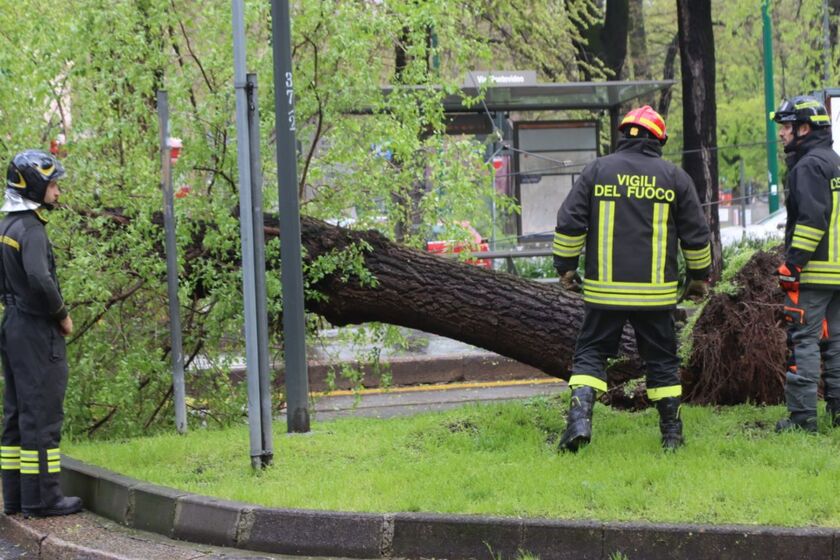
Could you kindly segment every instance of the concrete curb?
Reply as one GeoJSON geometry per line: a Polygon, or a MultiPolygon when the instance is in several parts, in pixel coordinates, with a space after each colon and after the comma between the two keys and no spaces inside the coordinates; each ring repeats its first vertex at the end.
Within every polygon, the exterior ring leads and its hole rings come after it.
{"type": "MultiPolygon", "coordinates": [[[[492,551],[494,557],[512,558],[521,550],[545,560],[607,560],[619,552],[631,559],[662,560],[689,558],[696,560],[790,559],[813,558],[840,560],[840,530],[813,528],[786,528],[761,526],[618,523],[411,513],[385,514],[266,508],[191,494],[136,480],[63,456],[62,485],[66,494],[82,496],[89,510],[127,526],[201,544],[219,545],[261,552],[298,555],[321,555],[360,558],[432,558],[456,560],[487,557],[492,551]]],[[[112,559],[119,557],[79,554],[75,557],[112,559]]],[[[49,538],[45,534],[38,541],[42,551],[49,538]]]]}

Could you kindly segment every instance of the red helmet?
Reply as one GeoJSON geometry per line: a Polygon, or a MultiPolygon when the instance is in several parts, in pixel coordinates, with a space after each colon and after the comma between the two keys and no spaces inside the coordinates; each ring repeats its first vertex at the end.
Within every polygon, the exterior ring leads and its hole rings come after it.
{"type": "Polygon", "coordinates": [[[661,142],[665,142],[667,139],[666,127],[664,119],[653,109],[650,106],[646,105],[640,108],[634,109],[627,113],[619,126],[619,130],[624,130],[627,126],[636,125],[645,129],[661,142]]]}

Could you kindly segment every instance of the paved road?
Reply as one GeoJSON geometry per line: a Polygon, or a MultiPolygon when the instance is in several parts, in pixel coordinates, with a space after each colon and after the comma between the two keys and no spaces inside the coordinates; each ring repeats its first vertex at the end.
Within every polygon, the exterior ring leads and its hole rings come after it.
{"type": "Polygon", "coordinates": [[[358,393],[350,391],[336,391],[314,395],[314,406],[312,415],[315,420],[329,420],[342,417],[355,416],[386,418],[450,409],[472,402],[495,402],[551,395],[564,391],[567,387],[566,382],[552,378],[495,382],[484,382],[421,386],[363,390],[358,393]]]}

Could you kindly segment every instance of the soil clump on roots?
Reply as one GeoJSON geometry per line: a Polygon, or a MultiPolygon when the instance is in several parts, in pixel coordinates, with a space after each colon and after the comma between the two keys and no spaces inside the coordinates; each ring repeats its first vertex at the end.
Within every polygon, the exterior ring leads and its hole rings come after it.
{"type": "Polygon", "coordinates": [[[787,351],[785,330],[782,312],[784,297],[774,273],[781,261],[780,247],[771,251],[758,251],[734,277],[737,294],[715,293],[710,296],[694,326],[691,336],[692,348],[689,361],[682,373],[685,401],[700,404],[734,405],[748,402],[756,404],[777,404],[784,401],[784,374],[787,351]]]}

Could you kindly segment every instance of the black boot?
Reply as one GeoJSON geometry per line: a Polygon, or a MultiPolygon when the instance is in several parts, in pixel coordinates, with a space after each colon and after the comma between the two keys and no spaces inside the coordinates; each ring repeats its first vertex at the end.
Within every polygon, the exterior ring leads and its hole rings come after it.
{"type": "Polygon", "coordinates": [[[581,386],[573,389],[570,401],[570,406],[567,418],[567,425],[559,443],[559,450],[576,452],[581,446],[590,443],[592,432],[592,415],[596,392],[594,388],[586,386],[581,386]]]}
{"type": "Polygon", "coordinates": [[[19,470],[5,469],[2,472],[3,511],[7,515],[12,515],[21,512],[21,498],[20,475],[19,470]]]}
{"type": "Polygon", "coordinates": [[[667,451],[673,451],[680,447],[684,444],[683,429],[683,425],[680,416],[680,407],[681,399],[678,397],[668,397],[658,400],[655,404],[660,416],[661,445],[667,451]]]}
{"type": "Polygon", "coordinates": [[[817,424],[817,418],[816,413],[804,412],[799,412],[795,413],[791,413],[789,417],[778,421],[775,427],[776,433],[788,432],[793,431],[800,430],[811,433],[815,433],[818,431],[817,424]]]}
{"type": "Polygon", "coordinates": [[[32,509],[23,509],[24,517],[30,518],[34,517],[37,518],[42,517],[61,516],[79,513],[82,509],[82,500],[78,497],[62,497],[56,502],[49,506],[32,509]]]}
{"type": "Polygon", "coordinates": [[[826,412],[830,418],[832,427],[840,427],[840,399],[827,399],[826,402],[826,412]]]}
{"type": "Polygon", "coordinates": [[[61,491],[58,473],[45,474],[43,473],[37,476],[23,475],[23,503],[22,510],[25,517],[44,517],[70,515],[82,511],[82,500],[77,497],[65,497],[61,491]],[[38,495],[38,502],[33,498],[38,495]]]}

